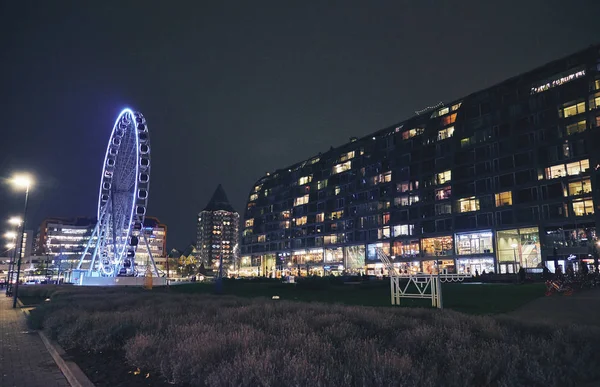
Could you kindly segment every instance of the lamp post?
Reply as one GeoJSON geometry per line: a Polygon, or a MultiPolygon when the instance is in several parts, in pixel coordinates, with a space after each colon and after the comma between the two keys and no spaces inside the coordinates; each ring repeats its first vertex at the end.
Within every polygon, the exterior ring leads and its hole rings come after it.
{"type": "Polygon", "coordinates": [[[32,184],[32,180],[29,176],[25,175],[18,175],[13,178],[11,182],[16,188],[25,189],[25,201],[24,206],[23,219],[21,227],[21,249],[18,257],[17,264],[17,274],[15,284],[13,300],[13,308],[16,308],[18,295],[19,281],[22,258],[24,254],[24,248],[23,250],[25,228],[28,203],[29,190],[32,184]]]}
{"type": "Polygon", "coordinates": [[[5,237],[12,239],[12,243],[8,244],[13,246],[11,247],[7,245],[7,249],[8,248],[12,248],[12,256],[9,265],[6,282],[6,296],[8,297],[12,296],[13,276],[16,256],[17,246],[17,233],[22,222],[21,218],[17,217],[11,217],[8,221],[8,223],[16,227],[16,231],[12,232],[6,232],[5,237]]]}
{"type": "Polygon", "coordinates": [[[514,271],[517,278],[517,283],[518,281],[518,276],[517,265],[516,248],[519,246],[515,243],[511,244],[511,246],[513,248],[514,258],[514,271]]]}

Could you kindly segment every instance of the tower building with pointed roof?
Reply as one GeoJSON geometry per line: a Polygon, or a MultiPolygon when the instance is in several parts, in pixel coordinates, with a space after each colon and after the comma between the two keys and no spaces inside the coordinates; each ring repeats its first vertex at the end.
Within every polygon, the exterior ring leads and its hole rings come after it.
{"type": "Polygon", "coordinates": [[[231,205],[221,184],[219,184],[205,208],[198,214],[197,233],[197,239],[196,248],[202,262],[207,269],[211,269],[216,273],[219,268],[220,257],[223,256],[223,275],[227,275],[234,274],[237,269],[237,252],[239,221],[239,215],[231,205]]]}

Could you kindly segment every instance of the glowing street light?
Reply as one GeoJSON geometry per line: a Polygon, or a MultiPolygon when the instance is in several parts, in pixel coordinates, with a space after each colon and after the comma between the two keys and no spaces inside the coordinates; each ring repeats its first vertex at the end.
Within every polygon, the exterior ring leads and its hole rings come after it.
{"type": "Polygon", "coordinates": [[[8,223],[14,225],[18,226],[22,223],[22,219],[19,217],[11,217],[8,221],[8,223]]]}
{"type": "Polygon", "coordinates": [[[16,238],[17,235],[16,232],[11,231],[4,233],[4,237],[7,239],[12,239],[16,238]]]}
{"type": "Polygon", "coordinates": [[[13,176],[13,178],[9,180],[12,186],[18,189],[24,189],[29,190],[29,189],[33,184],[33,180],[29,175],[25,174],[20,174],[13,176]]]}
{"type": "MultiPolygon", "coordinates": [[[[14,188],[19,189],[25,189],[25,200],[23,216],[23,220],[20,224],[21,230],[21,244],[24,239],[25,228],[27,212],[29,191],[31,186],[33,185],[33,179],[30,175],[26,174],[16,174],[10,181],[14,188]]],[[[19,253],[17,264],[17,272],[14,293],[13,304],[13,308],[16,308],[17,304],[18,291],[19,285],[19,281],[22,258],[23,254],[19,253]]]]}

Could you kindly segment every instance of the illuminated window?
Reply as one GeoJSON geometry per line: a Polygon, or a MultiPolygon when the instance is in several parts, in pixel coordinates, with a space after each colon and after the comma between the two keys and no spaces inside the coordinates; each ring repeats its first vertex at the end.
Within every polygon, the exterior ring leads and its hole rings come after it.
{"type": "Polygon", "coordinates": [[[386,182],[391,182],[392,174],[392,172],[385,172],[385,173],[380,175],[380,180],[383,182],[388,183],[386,182]]]}
{"type": "Polygon", "coordinates": [[[574,104],[564,107],[561,111],[563,117],[565,118],[579,114],[585,112],[585,102],[579,102],[581,103],[574,104]]]}
{"type": "Polygon", "coordinates": [[[323,188],[327,187],[327,181],[328,183],[327,179],[323,180],[322,180],[318,182],[318,190],[325,189],[323,188]]]}
{"type": "Polygon", "coordinates": [[[249,219],[245,221],[245,227],[252,227],[254,223],[254,219],[249,219]]]}
{"type": "Polygon", "coordinates": [[[590,215],[594,214],[594,207],[592,198],[583,198],[585,199],[581,199],[575,200],[573,202],[573,209],[575,216],[581,216],[590,215]]]}
{"type": "Polygon", "coordinates": [[[507,206],[513,205],[512,204],[512,192],[510,191],[506,191],[508,192],[504,192],[495,194],[495,197],[496,207],[507,206]]]}
{"type": "Polygon", "coordinates": [[[262,235],[258,235],[258,242],[264,242],[266,241],[266,237],[263,233],[262,235]]]}
{"type": "Polygon", "coordinates": [[[587,127],[586,123],[586,119],[581,121],[577,122],[566,126],[566,129],[567,135],[571,135],[576,133],[580,133],[585,131],[587,127]]]}
{"type": "Polygon", "coordinates": [[[310,183],[312,180],[312,175],[307,176],[302,177],[298,180],[298,184],[300,185],[304,185],[310,183]]]}
{"type": "Polygon", "coordinates": [[[250,197],[250,201],[254,201],[258,199],[258,194],[251,194],[250,197]]]}
{"type": "Polygon", "coordinates": [[[452,106],[451,110],[454,111],[458,110],[460,107],[462,103],[463,102],[460,102],[452,106]]]}
{"type": "Polygon", "coordinates": [[[258,185],[254,187],[254,192],[256,192],[260,191],[260,190],[262,187],[262,185],[258,185]]]}
{"type": "Polygon", "coordinates": [[[295,224],[298,226],[303,225],[307,223],[307,216],[303,216],[295,219],[295,224]]]}
{"type": "Polygon", "coordinates": [[[452,236],[441,236],[443,237],[426,238],[422,239],[422,252],[424,256],[429,256],[452,255],[454,249],[453,244],[453,240],[452,236]]]}
{"type": "Polygon", "coordinates": [[[402,133],[402,139],[406,140],[407,139],[420,135],[424,132],[424,129],[422,128],[415,128],[406,131],[402,133]]]}
{"type": "Polygon", "coordinates": [[[383,216],[383,224],[385,225],[389,224],[390,220],[390,213],[384,213],[383,216]]]}
{"type": "Polygon", "coordinates": [[[452,114],[441,118],[442,124],[444,126],[449,125],[455,122],[457,114],[458,113],[454,113],[452,114]]]}
{"type": "Polygon", "coordinates": [[[450,110],[448,107],[444,107],[440,109],[435,111],[434,111],[430,118],[434,118],[439,117],[443,115],[447,114],[451,111],[450,110]]]}
{"type": "Polygon", "coordinates": [[[552,179],[566,176],[566,171],[564,163],[563,164],[557,165],[545,168],[545,174],[547,179],[552,179]]]}
{"type": "Polygon", "coordinates": [[[451,186],[447,186],[436,190],[435,192],[436,200],[442,200],[449,199],[451,195],[451,186]]]}
{"type": "Polygon", "coordinates": [[[440,130],[438,133],[438,140],[443,140],[452,137],[454,133],[454,126],[452,126],[445,129],[440,130]]]}
{"type": "Polygon", "coordinates": [[[290,217],[290,211],[282,211],[281,214],[281,218],[284,219],[289,219],[290,217]]]}
{"type": "Polygon", "coordinates": [[[419,196],[417,195],[410,195],[409,198],[409,205],[411,205],[415,204],[419,202],[419,196]]]}
{"type": "Polygon", "coordinates": [[[573,182],[569,182],[568,185],[568,191],[570,196],[575,196],[584,194],[591,193],[592,190],[591,187],[590,179],[584,179],[584,180],[573,182]]]}
{"type": "Polygon", "coordinates": [[[309,202],[309,196],[308,194],[303,196],[295,198],[294,202],[294,206],[296,206],[306,204],[309,202]]]}
{"type": "Polygon", "coordinates": [[[343,210],[339,210],[341,211],[336,211],[331,213],[330,215],[330,219],[339,219],[343,217],[343,210]]]}
{"type": "Polygon", "coordinates": [[[594,90],[600,90],[600,79],[596,80],[594,82],[594,90]]]}
{"type": "Polygon", "coordinates": [[[410,225],[397,225],[393,227],[393,236],[395,237],[400,236],[413,235],[414,229],[414,225],[408,224],[410,225]]]}
{"type": "Polygon", "coordinates": [[[336,234],[332,234],[324,237],[324,244],[336,244],[337,242],[337,236],[336,234]]]}
{"type": "Polygon", "coordinates": [[[338,195],[341,191],[341,187],[339,186],[335,186],[335,195],[338,195]]]}
{"type": "Polygon", "coordinates": [[[351,169],[351,161],[346,161],[346,162],[335,165],[332,169],[332,174],[335,174],[343,172],[348,170],[351,169]]]}
{"type": "Polygon", "coordinates": [[[317,214],[316,215],[316,221],[317,223],[324,222],[325,214],[323,213],[319,213],[317,214]]]}
{"type": "Polygon", "coordinates": [[[379,229],[378,230],[378,239],[389,239],[391,234],[390,233],[390,227],[384,227],[379,229]]]}
{"type": "Polygon", "coordinates": [[[478,199],[474,197],[469,197],[471,198],[467,198],[461,199],[457,201],[458,205],[458,212],[462,213],[467,212],[478,211],[480,208],[479,199],[478,199]]]}
{"type": "Polygon", "coordinates": [[[450,181],[451,181],[451,170],[446,171],[442,172],[436,174],[436,184],[444,184],[450,181]]]}
{"type": "Polygon", "coordinates": [[[353,158],[354,158],[355,154],[355,152],[353,151],[351,151],[341,155],[340,158],[340,162],[344,162],[353,158]]]}
{"type": "Polygon", "coordinates": [[[474,144],[474,137],[467,137],[469,138],[465,138],[461,139],[460,144],[461,142],[461,147],[466,147],[470,145],[474,144]]]}
{"type": "Polygon", "coordinates": [[[569,176],[577,175],[584,172],[589,169],[589,160],[585,159],[580,161],[575,162],[566,164],[566,169],[569,176]]]}
{"type": "Polygon", "coordinates": [[[412,182],[404,181],[406,182],[401,182],[396,185],[397,192],[406,192],[416,190],[420,187],[419,186],[418,181],[410,181],[412,182]]]}
{"type": "Polygon", "coordinates": [[[493,253],[494,250],[492,240],[492,234],[491,230],[477,232],[456,234],[456,249],[458,255],[467,255],[476,254],[493,253]]]}

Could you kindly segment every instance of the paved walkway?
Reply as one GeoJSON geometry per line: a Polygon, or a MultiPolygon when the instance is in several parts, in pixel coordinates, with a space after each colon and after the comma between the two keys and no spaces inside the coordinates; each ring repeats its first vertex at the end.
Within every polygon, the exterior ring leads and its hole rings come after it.
{"type": "Polygon", "coordinates": [[[12,298],[7,298],[2,291],[0,297],[0,387],[66,387],[70,386],[44,345],[37,332],[28,330],[25,321],[25,317],[19,309],[12,309],[12,298]]]}
{"type": "Polygon", "coordinates": [[[509,313],[506,315],[527,321],[538,322],[545,322],[559,324],[575,324],[588,325],[600,327],[600,288],[593,289],[576,292],[571,296],[556,295],[538,298],[516,310],[509,313]]]}

